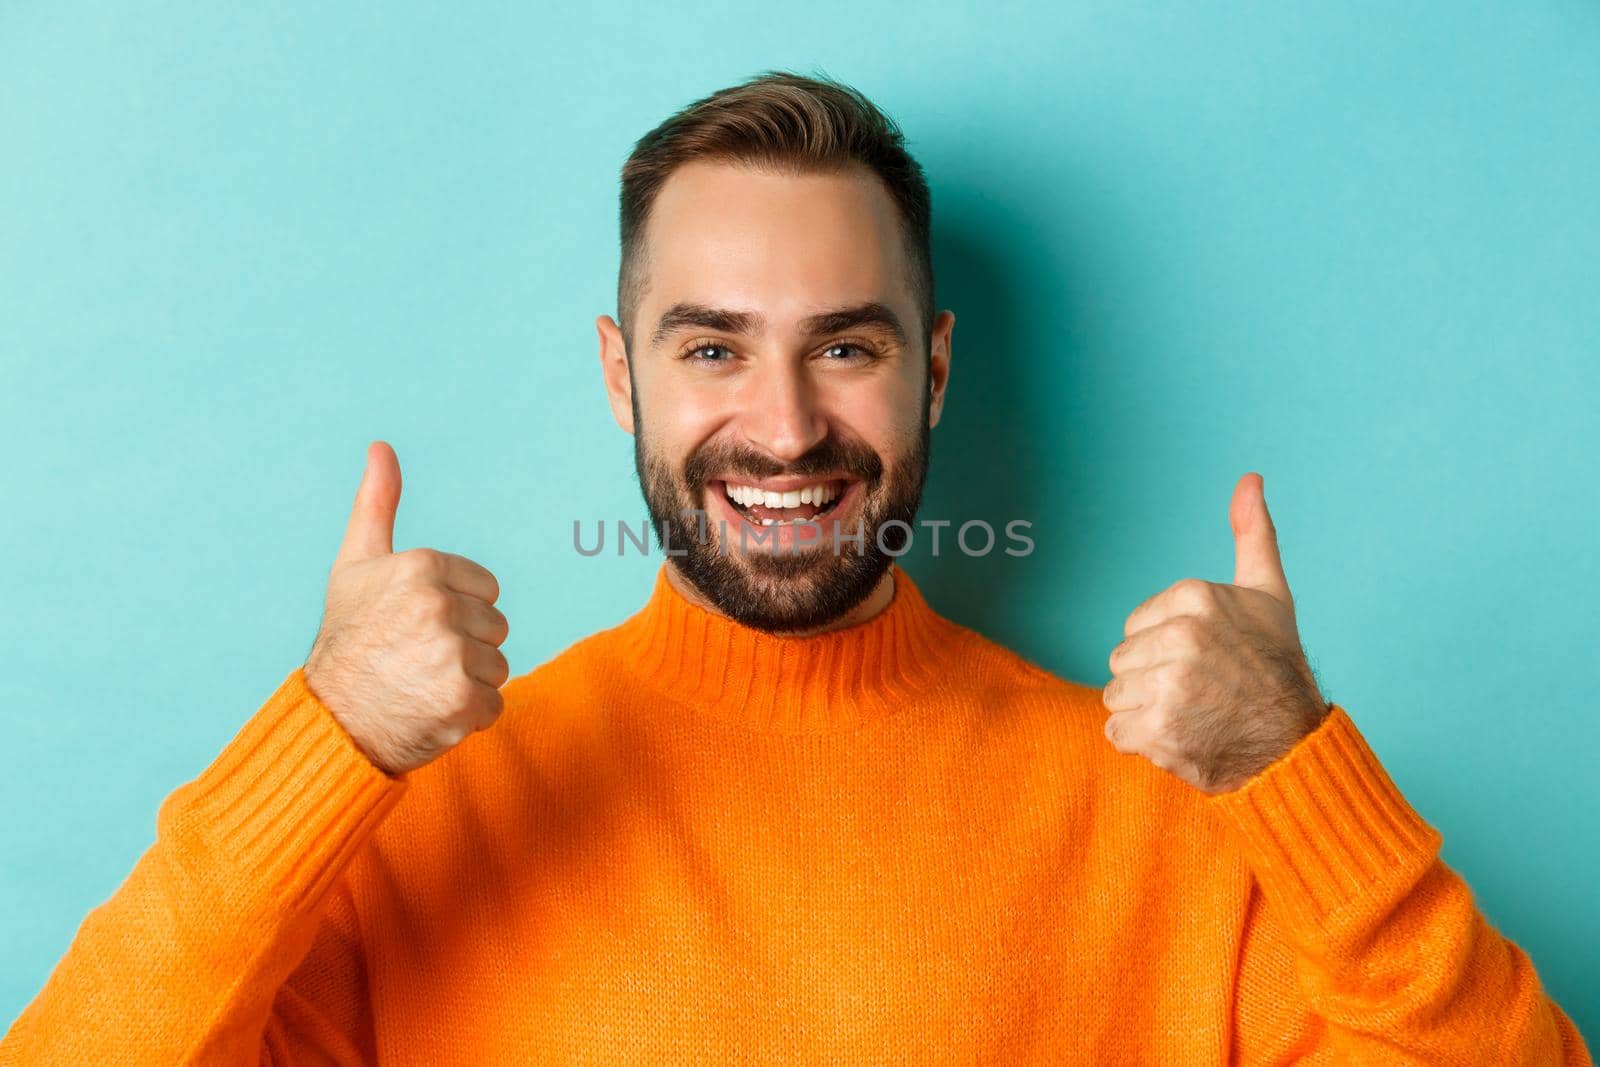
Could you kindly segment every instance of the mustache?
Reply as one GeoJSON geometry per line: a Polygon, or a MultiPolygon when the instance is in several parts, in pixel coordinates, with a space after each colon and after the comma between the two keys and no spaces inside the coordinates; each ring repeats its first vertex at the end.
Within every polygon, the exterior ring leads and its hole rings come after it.
{"type": "Polygon", "coordinates": [[[793,462],[785,464],[755,450],[725,445],[709,446],[692,454],[684,465],[685,482],[691,487],[698,487],[716,475],[732,474],[755,480],[785,476],[808,476],[844,472],[865,482],[873,489],[883,477],[883,463],[877,453],[862,441],[841,439],[830,435],[793,462]]]}

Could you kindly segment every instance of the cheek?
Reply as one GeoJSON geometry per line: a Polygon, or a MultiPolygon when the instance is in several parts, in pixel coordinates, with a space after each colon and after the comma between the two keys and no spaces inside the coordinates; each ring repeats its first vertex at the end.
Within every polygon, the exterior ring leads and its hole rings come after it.
{"type": "Polygon", "coordinates": [[[665,377],[650,382],[648,388],[641,387],[639,394],[640,414],[649,447],[656,454],[677,459],[684,457],[727,421],[734,402],[721,390],[704,388],[688,388],[665,377]]]}
{"type": "Polygon", "coordinates": [[[886,379],[881,382],[863,382],[829,392],[827,409],[841,426],[864,441],[888,462],[893,457],[904,456],[914,445],[920,429],[921,409],[921,393],[897,379],[886,379]]]}

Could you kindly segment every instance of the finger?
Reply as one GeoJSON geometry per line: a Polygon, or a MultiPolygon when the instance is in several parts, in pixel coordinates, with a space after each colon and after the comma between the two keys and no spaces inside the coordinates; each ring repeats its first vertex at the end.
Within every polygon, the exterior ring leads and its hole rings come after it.
{"type": "Polygon", "coordinates": [[[393,553],[393,529],[401,491],[401,473],[394,450],[385,441],[374,441],[369,445],[366,455],[366,465],[335,562],[348,562],[393,553]]]}
{"type": "Polygon", "coordinates": [[[1163,637],[1163,627],[1159,624],[1138,630],[1128,635],[1112,649],[1107,662],[1112,674],[1117,675],[1147,667],[1168,657],[1163,637]]]}
{"type": "Polygon", "coordinates": [[[1107,663],[1114,675],[1147,669],[1189,657],[1204,656],[1215,639],[1211,623],[1198,615],[1177,614],[1128,635],[1113,649],[1107,663]]]}
{"type": "Polygon", "coordinates": [[[1103,727],[1104,735],[1114,748],[1125,754],[1141,754],[1143,730],[1140,720],[1140,714],[1136,712],[1120,712],[1109,716],[1103,727]]]}
{"type": "Polygon", "coordinates": [[[1206,615],[1215,608],[1216,591],[1212,583],[1196,578],[1184,578],[1144,601],[1125,619],[1124,634],[1130,636],[1179,615],[1206,615]]]}
{"type": "Polygon", "coordinates": [[[506,618],[498,609],[478,597],[451,591],[459,615],[461,630],[464,634],[484,643],[494,646],[502,644],[508,636],[509,628],[506,618]]]}
{"type": "Polygon", "coordinates": [[[1292,608],[1292,599],[1282,565],[1276,532],[1264,498],[1264,480],[1259,473],[1250,472],[1242,476],[1235,488],[1230,504],[1230,524],[1235,538],[1236,564],[1233,584],[1265,592],[1292,608]]]}
{"type": "Polygon", "coordinates": [[[466,557],[447,552],[441,552],[445,565],[444,579],[447,586],[455,591],[476,597],[489,604],[493,604],[498,598],[500,591],[498,582],[490,571],[466,557]]]}
{"type": "Polygon", "coordinates": [[[496,690],[510,678],[508,661],[498,648],[470,637],[466,637],[467,648],[465,664],[467,673],[477,681],[496,690]]]}
{"type": "Polygon", "coordinates": [[[1119,674],[1108,682],[1102,692],[1102,702],[1110,712],[1128,712],[1143,709],[1151,703],[1153,695],[1150,672],[1146,670],[1135,670],[1119,674]]]}
{"type": "Polygon", "coordinates": [[[478,689],[473,728],[474,731],[486,729],[495,723],[504,709],[504,698],[499,689],[480,684],[478,689]]]}

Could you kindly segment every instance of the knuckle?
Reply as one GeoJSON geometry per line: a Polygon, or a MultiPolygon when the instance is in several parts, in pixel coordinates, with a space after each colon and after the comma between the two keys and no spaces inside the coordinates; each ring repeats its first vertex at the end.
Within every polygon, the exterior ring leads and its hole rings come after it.
{"type": "Polygon", "coordinates": [[[424,578],[431,577],[439,573],[442,567],[442,555],[435,550],[427,548],[412,548],[398,554],[399,565],[404,573],[413,578],[424,578]]]}
{"type": "Polygon", "coordinates": [[[464,676],[460,638],[452,633],[440,633],[428,644],[427,661],[431,669],[443,679],[441,697],[452,702],[459,702],[460,696],[457,685],[464,676]]]}
{"type": "Polygon", "coordinates": [[[1198,616],[1186,615],[1177,617],[1170,622],[1170,640],[1176,651],[1192,653],[1200,650],[1205,642],[1207,631],[1206,625],[1198,616]]]}
{"type": "Polygon", "coordinates": [[[454,747],[473,732],[474,726],[471,715],[457,712],[439,721],[431,732],[431,742],[442,750],[454,747]]]}
{"type": "Polygon", "coordinates": [[[1150,599],[1140,605],[1127,615],[1124,621],[1123,632],[1125,638],[1130,637],[1137,633],[1142,627],[1150,609],[1150,605],[1154,598],[1150,599]]]}
{"type": "Polygon", "coordinates": [[[1158,707],[1151,710],[1146,720],[1149,733],[1153,736],[1160,737],[1166,735],[1171,723],[1170,713],[1164,708],[1158,707]]]}
{"type": "Polygon", "coordinates": [[[1166,703],[1171,704],[1189,703],[1198,693],[1200,676],[1192,659],[1177,661],[1171,664],[1166,674],[1166,703]]]}
{"type": "Polygon", "coordinates": [[[437,743],[446,749],[453,748],[458,745],[473,731],[470,723],[453,720],[440,727],[436,735],[437,743]]]}
{"type": "Polygon", "coordinates": [[[470,708],[474,700],[477,683],[470,673],[468,657],[463,650],[458,648],[452,662],[454,670],[450,684],[451,706],[457,709],[470,708]]]}
{"type": "Polygon", "coordinates": [[[424,625],[442,627],[449,623],[451,615],[450,597],[437,587],[416,592],[411,602],[411,607],[414,621],[424,625]]]}

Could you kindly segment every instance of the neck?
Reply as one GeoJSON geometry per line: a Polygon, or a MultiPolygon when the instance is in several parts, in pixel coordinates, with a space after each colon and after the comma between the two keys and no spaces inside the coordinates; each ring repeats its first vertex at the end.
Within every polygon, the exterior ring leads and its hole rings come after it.
{"type": "MultiPolygon", "coordinates": [[[[854,608],[835,619],[812,628],[782,631],[782,636],[793,637],[814,636],[858,625],[878,615],[887,608],[894,598],[894,568],[890,567],[883,575],[866,598],[854,608]]],[[[699,591],[679,570],[676,564],[669,561],[665,568],[668,581],[685,600],[721,618],[730,618],[699,591]]]]}

